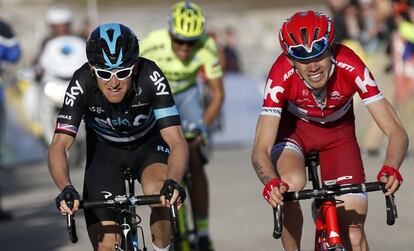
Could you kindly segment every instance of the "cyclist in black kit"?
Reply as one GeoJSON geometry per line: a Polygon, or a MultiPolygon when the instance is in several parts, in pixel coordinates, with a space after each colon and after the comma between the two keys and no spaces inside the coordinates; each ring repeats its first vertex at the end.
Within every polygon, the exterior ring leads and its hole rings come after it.
{"type": "MultiPolygon", "coordinates": [[[[71,183],[67,164],[66,153],[75,139],[78,128],[83,116],[87,133],[87,157],[83,195],[84,200],[94,200],[125,193],[123,172],[126,167],[132,167],[135,175],[142,185],[144,194],[167,194],[167,187],[174,187],[174,194],[170,201],[162,196],[162,207],[152,207],[150,221],[154,250],[168,250],[170,237],[169,211],[166,207],[173,203],[181,204],[186,196],[178,183],[182,177],[188,161],[188,147],[183,135],[177,110],[167,81],[162,72],[155,63],[147,59],[139,57],[139,45],[136,37],[129,28],[117,23],[100,25],[91,33],[86,46],[88,62],[75,72],[66,92],[62,108],[58,115],[54,138],[50,146],[48,159],[50,172],[61,193],[56,199],[57,206],[62,214],[75,213],[79,205],[79,195],[71,183]],[[75,198],[74,208],[70,211],[63,198],[66,193],[71,193],[75,198]]],[[[115,224],[117,213],[104,209],[84,210],[90,240],[95,250],[111,250],[120,238],[120,228],[115,224]]]]}

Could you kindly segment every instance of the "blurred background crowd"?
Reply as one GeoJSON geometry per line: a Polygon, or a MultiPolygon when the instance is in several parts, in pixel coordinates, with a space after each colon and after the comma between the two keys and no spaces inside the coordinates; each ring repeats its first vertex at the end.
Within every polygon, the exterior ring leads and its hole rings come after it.
{"type": "MultiPolygon", "coordinates": [[[[414,63],[414,0],[292,0],[288,1],[268,0],[245,1],[241,0],[201,0],[196,2],[203,8],[207,18],[207,29],[219,44],[222,64],[226,72],[225,85],[236,82],[226,94],[226,103],[223,115],[222,135],[233,134],[223,145],[227,146],[242,145],[251,145],[264,83],[269,69],[281,51],[278,44],[278,30],[282,22],[295,11],[310,9],[322,11],[333,18],[336,29],[336,41],[343,43],[354,49],[370,68],[382,90],[399,113],[411,138],[414,134],[414,123],[411,122],[414,112],[414,63]],[[239,123],[243,116],[247,122],[239,123]],[[247,128],[233,125],[244,124],[247,128]],[[246,103],[249,107],[242,106],[246,103]]],[[[33,136],[39,137],[45,130],[26,118],[27,109],[34,107],[29,101],[22,101],[30,86],[43,77],[45,70],[41,63],[41,55],[45,49],[45,44],[52,38],[64,35],[74,35],[83,40],[87,39],[89,32],[100,23],[113,21],[122,23],[132,28],[139,38],[155,29],[166,27],[169,8],[175,1],[138,1],[82,0],[63,1],[41,0],[0,0],[0,20],[10,26],[21,51],[21,55],[14,60],[5,60],[0,49],[1,85],[4,90],[6,112],[1,114],[0,121],[6,124],[1,141],[2,158],[0,163],[4,166],[12,166],[31,159],[44,159],[46,150],[43,144],[27,142],[33,136]]],[[[376,156],[384,154],[382,134],[366,114],[366,110],[356,96],[357,132],[363,153],[367,156],[376,156]]]]}

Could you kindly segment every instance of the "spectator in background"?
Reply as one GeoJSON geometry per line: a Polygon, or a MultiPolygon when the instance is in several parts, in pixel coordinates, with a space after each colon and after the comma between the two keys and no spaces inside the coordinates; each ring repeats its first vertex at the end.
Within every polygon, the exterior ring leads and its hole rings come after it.
{"type": "Polygon", "coordinates": [[[225,30],[225,42],[223,50],[224,54],[224,71],[226,72],[237,73],[241,72],[241,68],[239,56],[236,46],[237,40],[236,32],[235,32],[234,28],[228,26],[225,30]]]}
{"type": "Polygon", "coordinates": [[[357,53],[365,63],[366,62],[367,56],[364,49],[361,44],[359,39],[362,31],[361,22],[362,24],[361,17],[358,13],[359,13],[359,6],[357,0],[327,0],[328,7],[331,11],[335,29],[335,42],[341,43],[349,47],[357,53]]]}
{"type": "Polygon", "coordinates": [[[44,49],[47,42],[56,37],[68,35],[75,35],[72,29],[73,14],[71,9],[64,5],[54,5],[47,10],[46,17],[46,21],[50,29],[49,33],[44,39],[41,43],[41,46],[36,56],[33,64],[35,72],[36,80],[40,80],[42,76],[44,70],[39,61],[44,49]]]}
{"type": "MultiPolygon", "coordinates": [[[[5,86],[4,82],[2,78],[3,67],[5,67],[4,62],[15,63],[20,59],[21,51],[19,43],[15,36],[13,31],[10,25],[0,19],[0,168],[3,163],[2,154],[3,147],[5,136],[5,100],[5,96],[4,94],[5,90],[5,86]]],[[[0,202],[0,220],[5,219],[11,218],[11,215],[3,210],[1,206],[1,200],[0,202]]],[[[1,195],[1,188],[2,184],[0,179],[0,197],[1,195]]]]}

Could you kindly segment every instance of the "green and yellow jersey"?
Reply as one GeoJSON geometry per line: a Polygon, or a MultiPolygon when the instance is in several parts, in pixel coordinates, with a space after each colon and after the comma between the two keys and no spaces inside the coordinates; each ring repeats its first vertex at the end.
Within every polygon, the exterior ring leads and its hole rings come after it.
{"type": "Polygon", "coordinates": [[[139,42],[140,50],[140,56],[144,57],[156,62],[166,76],[168,80],[173,94],[184,92],[191,87],[196,85],[196,80],[199,72],[204,65],[205,75],[207,79],[215,79],[221,77],[223,73],[219,60],[217,47],[215,41],[207,35],[203,35],[199,42],[194,46],[192,54],[187,62],[182,62],[175,54],[172,48],[170,36],[167,29],[164,29],[151,32],[139,42]]]}

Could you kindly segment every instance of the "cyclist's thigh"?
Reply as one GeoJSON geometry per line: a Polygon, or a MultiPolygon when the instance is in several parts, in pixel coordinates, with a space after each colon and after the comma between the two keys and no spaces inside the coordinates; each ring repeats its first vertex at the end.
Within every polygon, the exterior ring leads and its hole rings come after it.
{"type": "Polygon", "coordinates": [[[139,176],[139,180],[142,186],[144,194],[159,194],[161,188],[163,183],[167,176],[168,166],[167,166],[170,150],[168,146],[165,142],[160,136],[156,136],[141,146],[140,155],[137,161],[136,165],[140,166],[139,170],[143,170],[142,171],[139,176]]]}
{"type": "MultiPolygon", "coordinates": [[[[124,171],[125,167],[131,166],[135,163],[137,154],[136,155],[137,150],[128,150],[119,148],[97,139],[92,137],[89,133],[88,146],[88,156],[85,174],[83,199],[88,200],[101,200],[113,196],[125,194],[124,171]]],[[[85,218],[88,226],[101,221],[116,221],[118,213],[112,210],[102,208],[100,209],[85,210],[85,218]]]]}
{"type": "Polygon", "coordinates": [[[203,117],[203,110],[201,104],[200,94],[196,85],[187,90],[181,93],[175,94],[174,97],[180,116],[184,133],[188,135],[188,134],[196,129],[200,129],[202,133],[207,133],[207,128],[204,122],[203,117]]]}
{"type": "Polygon", "coordinates": [[[322,180],[338,180],[338,184],[346,184],[344,183],[355,184],[365,182],[365,177],[362,160],[359,147],[356,139],[353,133],[353,126],[345,126],[332,132],[333,137],[332,139],[332,143],[326,146],[320,153],[321,174],[322,180]]]}
{"type": "Polygon", "coordinates": [[[287,135],[283,135],[284,131],[283,130],[279,132],[279,137],[275,145],[272,150],[271,155],[272,162],[276,168],[276,170],[281,178],[283,180],[289,184],[291,191],[295,190],[299,190],[303,188],[306,184],[306,176],[303,151],[300,142],[299,138],[294,133],[287,135]]]}

